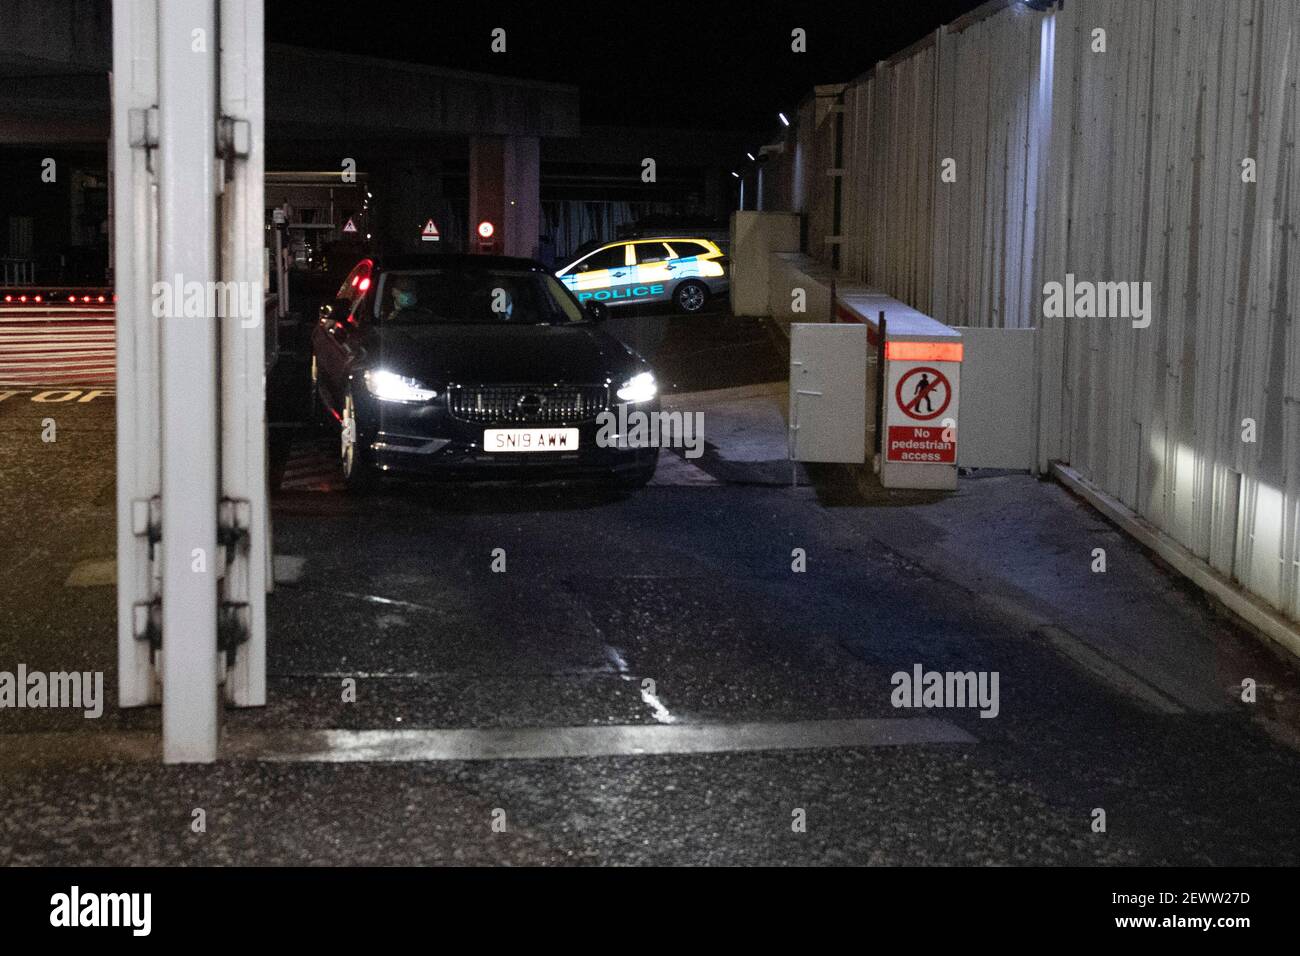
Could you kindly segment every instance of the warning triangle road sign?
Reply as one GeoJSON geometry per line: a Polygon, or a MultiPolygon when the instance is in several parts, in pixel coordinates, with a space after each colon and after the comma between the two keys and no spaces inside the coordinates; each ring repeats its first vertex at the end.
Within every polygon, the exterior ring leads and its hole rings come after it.
{"type": "Polygon", "coordinates": [[[358,231],[352,218],[349,218],[341,231],[344,233],[355,233],[358,231]]]}
{"type": "Polygon", "coordinates": [[[421,232],[421,239],[425,241],[440,241],[440,234],[436,225],[431,218],[426,223],[421,232]]]}

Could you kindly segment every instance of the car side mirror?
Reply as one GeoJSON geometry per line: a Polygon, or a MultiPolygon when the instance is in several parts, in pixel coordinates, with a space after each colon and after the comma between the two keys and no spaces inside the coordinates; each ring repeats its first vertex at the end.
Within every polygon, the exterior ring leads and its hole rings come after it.
{"type": "Polygon", "coordinates": [[[582,304],[590,320],[597,323],[605,321],[609,316],[609,309],[605,304],[591,300],[589,300],[582,304]]]}

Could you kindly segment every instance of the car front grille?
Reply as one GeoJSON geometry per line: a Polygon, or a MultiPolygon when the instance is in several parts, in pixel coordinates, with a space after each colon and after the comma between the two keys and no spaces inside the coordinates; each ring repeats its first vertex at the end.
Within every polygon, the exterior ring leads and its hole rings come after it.
{"type": "Polygon", "coordinates": [[[608,406],[608,385],[558,386],[523,386],[468,386],[449,389],[448,395],[449,411],[454,418],[479,424],[551,424],[591,421],[608,406]]]}

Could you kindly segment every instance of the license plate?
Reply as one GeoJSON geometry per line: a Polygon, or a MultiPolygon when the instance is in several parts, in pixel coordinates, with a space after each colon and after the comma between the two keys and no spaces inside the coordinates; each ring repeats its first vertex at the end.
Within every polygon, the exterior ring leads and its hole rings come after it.
{"type": "Polygon", "coordinates": [[[505,429],[488,429],[484,430],[483,447],[484,451],[494,453],[542,452],[561,452],[577,450],[579,443],[579,430],[575,428],[509,428],[505,429]]]}

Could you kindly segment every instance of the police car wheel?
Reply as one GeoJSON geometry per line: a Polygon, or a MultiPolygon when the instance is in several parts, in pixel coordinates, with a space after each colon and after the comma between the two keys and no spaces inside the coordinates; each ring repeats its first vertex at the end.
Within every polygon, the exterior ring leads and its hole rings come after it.
{"type": "Polygon", "coordinates": [[[708,298],[708,291],[704,284],[696,281],[691,280],[679,284],[674,291],[674,302],[679,310],[688,314],[699,313],[704,307],[708,298]]]}

